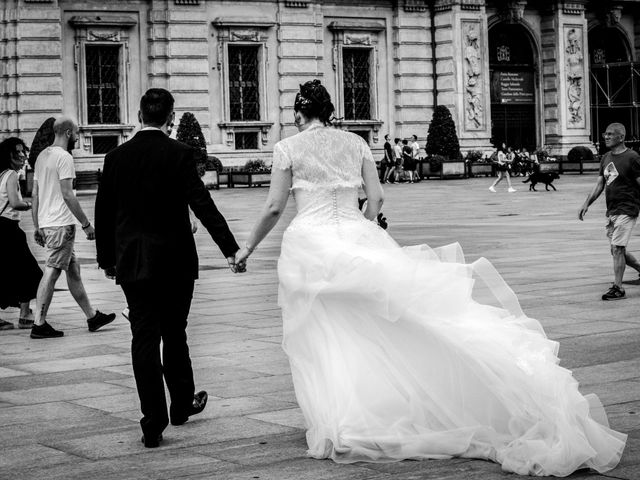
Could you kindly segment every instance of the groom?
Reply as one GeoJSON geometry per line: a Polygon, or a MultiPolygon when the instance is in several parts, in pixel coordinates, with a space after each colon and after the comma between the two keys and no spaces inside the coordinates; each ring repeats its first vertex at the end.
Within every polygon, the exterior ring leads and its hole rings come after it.
{"type": "Polygon", "coordinates": [[[154,88],[146,92],[140,102],[139,119],[143,127],[133,138],[106,155],[95,207],[96,243],[98,264],[109,278],[114,278],[123,290],[128,304],[132,335],[132,363],[143,416],[140,422],[145,446],[150,448],[157,447],[162,440],[162,433],[170,420],[172,425],[180,425],[205,408],[208,394],[203,391],[196,394],[186,334],[187,321],[194,288],[194,281],[198,276],[198,259],[188,211],[189,206],[225,256],[233,273],[243,270],[236,266],[234,256],[239,248],[223,216],[218,210],[197,173],[193,148],[168,137],[175,117],[173,96],[166,89],[154,88]],[[167,413],[163,377],[170,395],[171,406],[167,413]],[[160,350],[161,340],[163,347],[161,359],[160,350]]]}

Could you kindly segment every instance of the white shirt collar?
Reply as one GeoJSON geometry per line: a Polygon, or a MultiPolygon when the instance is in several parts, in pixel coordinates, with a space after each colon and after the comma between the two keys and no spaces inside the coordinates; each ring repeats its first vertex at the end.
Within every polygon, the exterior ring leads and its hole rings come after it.
{"type": "Polygon", "coordinates": [[[143,128],[139,131],[145,131],[154,130],[163,131],[160,128],[151,126],[148,126],[143,128]]]}

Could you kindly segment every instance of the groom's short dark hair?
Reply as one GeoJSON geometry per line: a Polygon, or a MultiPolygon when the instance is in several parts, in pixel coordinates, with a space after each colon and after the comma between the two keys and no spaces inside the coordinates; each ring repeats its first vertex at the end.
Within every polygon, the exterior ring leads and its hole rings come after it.
{"type": "Polygon", "coordinates": [[[159,126],[163,125],[173,111],[174,105],[174,98],[170,92],[161,88],[151,88],[145,92],[140,101],[140,110],[143,123],[148,125],[159,126]]]}

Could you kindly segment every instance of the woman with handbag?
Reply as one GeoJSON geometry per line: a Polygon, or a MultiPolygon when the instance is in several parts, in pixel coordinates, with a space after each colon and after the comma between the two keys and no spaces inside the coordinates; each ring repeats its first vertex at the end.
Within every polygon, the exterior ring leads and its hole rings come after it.
{"type": "MultiPolygon", "coordinates": [[[[30,300],[36,297],[36,293],[42,274],[40,267],[29,249],[25,234],[19,225],[21,211],[31,210],[31,203],[22,199],[18,181],[18,172],[22,169],[27,158],[27,148],[23,141],[16,137],[11,137],[0,143],[0,237],[3,241],[3,267],[0,276],[0,308],[15,307],[20,307],[18,327],[22,329],[30,329],[33,324],[33,315],[29,307],[30,300]]],[[[0,330],[7,330],[15,328],[12,323],[0,319],[0,330]]]]}

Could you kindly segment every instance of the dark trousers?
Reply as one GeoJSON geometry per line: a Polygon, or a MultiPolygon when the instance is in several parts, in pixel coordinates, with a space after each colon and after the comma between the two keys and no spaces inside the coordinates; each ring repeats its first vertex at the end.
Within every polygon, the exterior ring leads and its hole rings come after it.
{"type": "Polygon", "coordinates": [[[163,379],[166,383],[171,402],[170,412],[172,417],[180,417],[187,411],[193,401],[195,391],[192,367],[187,344],[186,328],[194,287],[194,279],[165,280],[159,281],[148,280],[121,284],[127,300],[129,309],[132,335],[132,364],[143,416],[140,422],[144,435],[150,437],[159,435],[169,423],[163,379]],[[162,360],[159,352],[162,340],[162,360]]]}

